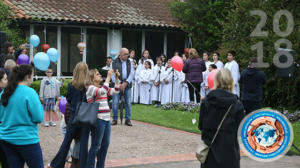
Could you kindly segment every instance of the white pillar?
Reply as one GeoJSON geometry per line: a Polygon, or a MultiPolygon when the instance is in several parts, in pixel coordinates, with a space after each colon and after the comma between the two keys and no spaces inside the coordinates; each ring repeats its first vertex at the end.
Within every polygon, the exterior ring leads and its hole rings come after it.
{"type": "Polygon", "coordinates": [[[120,51],[120,50],[122,47],[122,33],[120,29],[119,30],[113,29],[112,30],[108,30],[108,56],[109,54],[109,50],[115,50],[120,51]]]}
{"type": "Polygon", "coordinates": [[[83,53],[83,62],[86,62],[86,57],[87,43],[86,44],[87,40],[87,31],[86,27],[83,27],[83,41],[86,45],[86,46],[83,53]]]}
{"type": "Polygon", "coordinates": [[[57,65],[57,77],[60,78],[61,76],[61,55],[62,57],[61,52],[61,26],[58,26],[57,29],[57,47],[59,58],[58,56],[57,65]]]}
{"type": "MultiPolygon", "coordinates": [[[[33,60],[34,49],[32,45],[30,45],[30,61],[34,61],[33,60]]],[[[30,24],[30,36],[34,34],[34,25],[32,24],[30,24]]]]}
{"type": "Polygon", "coordinates": [[[145,32],[146,31],[142,30],[142,53],[145,49],[145,32]]]}
{"type": "Polygon", "coordinates": [[[167,32],[164,32],[164,53],[167,57],[167,32]]]}

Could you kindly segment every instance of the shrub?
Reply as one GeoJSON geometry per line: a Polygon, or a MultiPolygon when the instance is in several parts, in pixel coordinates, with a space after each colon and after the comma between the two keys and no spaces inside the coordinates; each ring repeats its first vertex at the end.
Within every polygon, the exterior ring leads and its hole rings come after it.
{"type": "MultiPolygon", "coordinates": [[[[66,79],[66,80],[64,84],[60,89],[60,95],[65,96],[66,96],[67,92],[68,83],[70,82],[70,79],[66,79]]],[[[31,85],[31,86],[39,95],[40,89],[41,80],[36,80],[38,81],[34,81],[31,85]]]]}
{"type": "Polygon", "coordinates": [[[200,104],[190,103],[169,103],[162,106],[163,111],[164,110],[171,110],[186,111],[193,113],[199,113],[200,111],[200,104]]]}

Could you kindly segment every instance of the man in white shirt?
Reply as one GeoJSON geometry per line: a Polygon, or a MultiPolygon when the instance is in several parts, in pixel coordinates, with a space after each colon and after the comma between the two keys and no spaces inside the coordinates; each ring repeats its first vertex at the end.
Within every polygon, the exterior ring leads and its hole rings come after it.
{"type": "Polygon", "coordinates": [[[112,61],[112,58],[111,57],[107,57],[106,64],[106,66],[102,67],[102,70],[109,70],[110,69],[110,65],[112,61]]]}
{"type": "Polygon", "coordinates": [[[224,68],[226,68],[231,72],[234,82],[234,89],[233,93],[237,95],[238,97],[240,96],[240,92],[239,83],[238,84],[240,77],[239,66],[235,60],[233,59],[235,59],[235,55],[236,55],[235,51],[231,50],[233,51],[228,51],[227,56],[227,58],[228,62],[226,63],[224,68]]]}

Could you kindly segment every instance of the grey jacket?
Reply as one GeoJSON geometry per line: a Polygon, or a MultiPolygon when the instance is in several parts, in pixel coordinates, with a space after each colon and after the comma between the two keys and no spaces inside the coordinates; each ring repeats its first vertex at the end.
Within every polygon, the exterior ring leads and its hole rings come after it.
{"type": "Polygon", "coordinates": [[[56,79],[57,78],[52,77],[50,78],[46,77],[41,81],[40,92],[40,99],[43,100],[50,98],[56,98],[60,96],[60,88],[63,84],[65,82],[61,82],[56,79]]]}

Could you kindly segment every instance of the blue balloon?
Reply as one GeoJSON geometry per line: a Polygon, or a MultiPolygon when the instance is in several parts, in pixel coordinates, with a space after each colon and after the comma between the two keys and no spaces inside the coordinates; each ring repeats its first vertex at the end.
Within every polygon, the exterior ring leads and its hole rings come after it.
{"type": "Polygon", "coordinates": [[[49,57],[46,53],[42,52],[38,52],[34,57],[33,60],[34,66],[38,69],[42,71],[46,71],[48,68],[50,64],[50,61],[49,57]]]}
{"type": "Polygon", "coordinates": [[[47,50],[47,55],[49,56],[50,60],[50,61],[55,63],[57,61],[58,57],[58,53],[57,49],[53,48],[51,48],[47,50]]]}
{"type": "Polygon", "coordinates": [[[116,50],[110,50],[110,52],[109,53],[113,60],[114,58],[115,60],[116,55],[117,57],[118,51],[116,50]]]}
{"type": "Polygon", "coordinates": [[[40,38],[36,35],[31,35],[29,41],[30,39],[30,44],[34,46],[35,47],[37,47],[38,46],[40,42],[40,38]]]}

